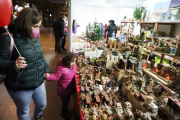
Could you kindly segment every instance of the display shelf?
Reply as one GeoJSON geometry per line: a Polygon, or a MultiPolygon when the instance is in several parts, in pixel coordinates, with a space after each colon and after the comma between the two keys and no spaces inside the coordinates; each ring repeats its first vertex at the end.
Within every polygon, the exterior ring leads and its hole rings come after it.
{"type": "Polygon", "coordinates": [[[163,84],[169,88],[171,93],[173,94],[177,94],[180,95],[180,92],[179,92],[173,88],[171,88],[168,86],[170,82],[163,81],[165,80],[160,78],[162,77],[160,77],[156,74],[155,74],[151,71],[148,69],[143,68],[143,71],[148,75],[154,79],[154,80],[159,82],[163,84]]]}
{"type": "Polygon", "coordinates": [[[175,40],[171,40],[176,38],[172,37],[156,37],[146,36],[146,38],[153,39],[160,39],[158,38],[163,39],[164,39],[173,43],[178,44],[180,43],[180,41],[175,40]]]}
{"type": "Polygon", "coordinates": [[[125,31],[121,31],[121,33],[123,33],[132,34],[133,36],[133,33],[125,31]]]}
{"type": "Polygon", "coordinates": [[[156,24],[154,23],[163,24],[180,24],[180,22],[140,22],[138,23],[147,24],[156,24]]]}
{"type": "Polygon", "coordinates": [[[145,24],[155,24],[155,22],[140,22],[138,23],[145,24]]]}
{"type": "Polygon", "coordinates": [[[160,82],[167,86],[169,84],[167,82],[163,80],[153,73],[148,69],[143,68],[143,71],[151,77],[155,79],[155,80],[160,82]]]}
{"type": "Polygon", "coordinates": [[[130,33],[126,31],[121,31],[121,33],[128,33],[126,34],[130,33]]]}
{"type": "Polygon", "coordinates": [[[159,51],[152,50],[155,52],[156,52],[169,56],[177,59],[180,60],[180,57],[167,53],[159,51]]]}
{"type": "Polygon", "coordinates": [[[132,21],[121,21],[121,23],[135,23],[132,21]]]}
{"type": "MultiPolygon", "coordinates": [[[[180,57],[167,53],[162,52],[158,51],[153,50],[155,49],[150,49],[144,48],[144,51],[151,53],[160,57],[163,57],[161,56],[165,55],[164,58],[169,60],[174,61],[174,59],[178,59],[179,60],[178,64],[179,62],[180,64],[180,57]]],[[[136,44],[129,42],[126,43],[129,45],[133,46],[136,44]]],[[[142,45],[141,47],[143,47],[142,45]]]]}
{"type": "Polygon", "coordinates": [[[157,22],[155,23],[162,24],[180,24],[180,22],[157,22]]]}
{"type": "MultiPolygon", "coordinates": [[[[146,36],[146,38],[152,38],[152,39],[165,39],[165,40],[173,41],[172,39],[175,39],[174,37],[163,37],[163,36],[146,36]],[[171,40],[170,40],[171,39],[171,40]]],[[[174,41],[175,41],[175,40],[174,41]]]]}
{"type": "MultiPolygon", "coordinates": [[[[140,22],[138,23],[145,24],[155,24],[153,25],[154,27],[155,32],[156,30],[155,36],[159,35],[158,34],[158,25],[171,25],[171,28],[169,36],[172,37],[173,37],[174,32],[175,28],[176,23],[177,24],[180,24],[180,22],[140,22]]],[[[122,31],[122,23],[135,23],[133,22],[125,21],[121,21],[120,26],[120,34],[122,31]]],[[[179,32],[178,39],[180,39],[180,29],[179,32]]],[[[128,33],[130,28],[129,26],[128,33]]]]}
{"type": "Polygon", "coordinates": [[[145,38],[157,39],[156,37],[152,37],[148,36],[145,38]]]}
{"type": "MultiPolygon", "coordinates": [[[[80,87],[78,86],[79,82],[79,75],[76,73],[75,76],[76,90],[77,97],[79,110],[80,120],[84,120],[84,117],[80,107],[80,99],[79,95],[80,87]]],[[[78,69],[76,69],[76,71],[77,73],[78,69]]]]}

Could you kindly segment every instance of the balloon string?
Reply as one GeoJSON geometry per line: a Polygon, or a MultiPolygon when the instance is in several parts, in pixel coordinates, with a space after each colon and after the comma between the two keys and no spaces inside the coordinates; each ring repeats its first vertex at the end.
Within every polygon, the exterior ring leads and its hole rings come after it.
{"type": "MultiPolygon", "coordinates": [[[[13,43],[13,44],[19,55],[21,58],[21,55],[14,42],[13,43]]],[[[7,27],[8,26],[4,26],[4,28],[5,28],[7,32],[11,39],[11,36],[7,27]]],[[[13,39],[13,38],[12,37],[12,39],[13,39]]]]}

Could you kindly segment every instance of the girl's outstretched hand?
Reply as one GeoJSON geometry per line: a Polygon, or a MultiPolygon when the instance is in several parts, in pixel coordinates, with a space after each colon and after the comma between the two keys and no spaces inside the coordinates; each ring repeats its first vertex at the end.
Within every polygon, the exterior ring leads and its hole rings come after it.
{"type": "Polygon", "coordinates": [[[49,78],[50,76],[50,74],[48,73],[44,73],[44,77],[49,78]]]}

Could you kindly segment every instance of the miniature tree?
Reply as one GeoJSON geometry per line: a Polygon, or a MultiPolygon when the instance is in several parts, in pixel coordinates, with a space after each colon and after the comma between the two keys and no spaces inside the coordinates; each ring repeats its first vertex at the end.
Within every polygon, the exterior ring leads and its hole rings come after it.
{"type": "Polygon", "coordinates": [[[139,5],[140,6],[136,6],[135,9],[134,13],[133,14],[134,18],[138,19],[136,20],[141,20],[141,16],[143,12],[146,12],[145,7],[143,7],[139,5]]]}
{"type": "Polygon", "coordinates": [[[126,14],[123,19],[127,19],[126,14]]]}
{"type": "Polygon", "coordinates": [[[93,25],[91,29],[90,27],[90,31],[88,35],[88,39],[91,39],[93,41],[98,41],[102,39],[103,39],[102,34],[102,29],[100,24],[97,24],[99,23],[95,20],[93,25]]]}

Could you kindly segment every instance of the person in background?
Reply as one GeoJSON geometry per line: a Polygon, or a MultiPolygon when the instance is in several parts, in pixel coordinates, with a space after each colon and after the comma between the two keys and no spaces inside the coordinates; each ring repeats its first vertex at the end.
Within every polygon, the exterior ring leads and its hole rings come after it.
{"type": "Polygon", "coordinates": [[[78,31],[77,32],[77,27],[79,27],[81,26],[77,24],[75,19],[73,20],[72,29],[72,34],[73,32],[75,36],[76,34],[78,31]]]}
{"type": "Polygon", "coordinates": [[[10,40],[9,38],[2,40],[0,40],[0,72],[3,71],[6,76],[4,80],[4,83],[6,87],[9,94],[13,100],[17,108],[17,116],[19,120],[30,120],[29,111],[29,106],[31,101],[31,97],[33,100],[35,105],[34,116],[33,120],[43,120],[42,115],[43,111],[46,106],[47,103],[46,98],[46,92],[44,82],[44,77],[46,77],[50,71],[47,63],[43,55],[41,45],[38,37],[40,32],[39,33],[39,28],[41,24],[42,20],[42,18],[38,13],[37,11],[31,8],[24,8],[23,10],[18,13],[17,17],[14,21],[15,25],[15,29],[14,42],[17,48],[16,50],[14,46],[14,48],[11,57],[6,53],[10,53],[10,40]]]}
{"type": "Polygon", "coordinates": [[[114,20],[111,20],[111,24],[107,26],[107,28],[105,30],[107,33],[108,31],[107,35],[107,39],[106,43],[108,43],[108,38],[111,37],[112,37],[112,33],[115,32],[115,37],[117,32],[117,27],[114,22],[114,20]]]}
{"type": "Polygon", "coordinates": [[[57,86],[57,94],[61,97],[63,105],[62,105],[60,118],[63,119],[67,120],[71,120],[70,116],[72,116],[67,108],[70,100],[71,96],[72,95],[74,94],[76,90],[75,85],[75,78],[74,78],[76,70],[76,57],[77,57],[75,53],[71,52],[69,52],[62,59],[61,57],[57,63],[57,68],[58,66],[56,73],[48,75],[49,77],[45,78],[47,79],[45,80],[58,81],[57,86]]]}
{"type": "Polygon", "coordinates": [[[109,25],[110,25],[112,20],[109,20],[109,25]]]}
{"type": "Polygon", "coordinates": [[[62,47],[62,43],[64,36],[64,24],[65,16],[61,16],[63,17],[58,19],[54,22],[53,27],[55,38],[55,52],[61,52],[62,47]]]}
{"type": "Polygon", "coordinates": [[[67,25],[66,24],[68,23],[64,22],[68,19],[67,18],[64,14],[63,16],[64,24],[64,35],[62,43],[62,50],[66,50],[65,47],[66,40],[67,32],[67,25]]]}

